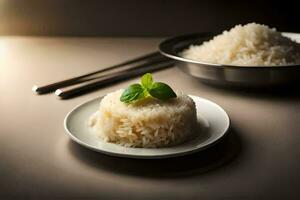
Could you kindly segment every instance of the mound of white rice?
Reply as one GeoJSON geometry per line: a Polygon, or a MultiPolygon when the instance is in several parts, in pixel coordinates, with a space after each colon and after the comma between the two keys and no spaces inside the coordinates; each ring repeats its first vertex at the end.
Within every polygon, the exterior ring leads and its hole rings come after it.
{"type": "Polygon", "coordinates": [[[300,44],[295,42],[288,38],[283,36],[280,32],[277,32],[275,28],[271,29],[267,26],[254,23],[250,23],[244,26],[238,25],[236,26],[229,31],[225,31],[220,35],[216,36],[211,40],[200,45],[192,45],[187,49],[182,52],[182,56],[189,59],[211,63],[235,65],[246,66],[256,66],[260,65],[264,66],[279,65],[300,64],[300,44]]]}
{"type": "Polygon", "coordinates": [[[183,142],[192,134],[192,130],[196,127],[197,121],[195,104],[191,98],[186,95],[180,94],[176,98],[165,101],[158,100],[150,97],[132,104],[126,104],[120,101],[120,96],[124,90],[119,90],[105,96],[101,101],[99,111],[92,118],[91,116],[90,125],[96,134],[105,141],[120,144],[127,147],[162,147],[177,144],[183,142]]]}

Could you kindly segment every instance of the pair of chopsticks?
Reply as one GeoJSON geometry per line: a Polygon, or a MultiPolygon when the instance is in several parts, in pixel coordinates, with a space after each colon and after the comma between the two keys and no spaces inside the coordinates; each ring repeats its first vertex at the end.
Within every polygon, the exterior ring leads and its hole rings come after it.
{"type": "Polygon", "coordinates": [[[38,94],[44,94],[52,92],[55,92],[56,95],[63,99],[67,99],[90,92],[105,86],[124,80],[141,75],[147,72],[151,72],[167,68],[173,66],[175,62],[169,58],[165,57],[158,52],[154,52],[140,57],[135,58],[128,61],[124,62],[105,68],[92,72],[79,76],[47,85],[39,87],[37,86],[33,86],[32,90],[38,94]]]}

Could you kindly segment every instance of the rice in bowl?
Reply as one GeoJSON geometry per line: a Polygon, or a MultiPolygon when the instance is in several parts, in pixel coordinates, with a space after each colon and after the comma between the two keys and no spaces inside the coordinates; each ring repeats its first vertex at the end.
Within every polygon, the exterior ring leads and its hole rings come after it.
{"type": "Polygon", "coordinates": [[[197,124],[197,118],[195,104],[189,96],[177,93],[177,98],[166,100],[168,101],[163,101],[150,97],[133,104],[127,104],[120,101],[120,97],[124,90],[122,89],[105,96],[101,101],[99,110],[95,115],[91,117],[89,125],[92,127],[94,133],[106,142],[110,142],[122,145],[128,147],[139,147],[154,148],[175,145],[186,141],[192,134],[193,130],[197,124]]]}
{"type": "Polygon", "coordinates": [[[270,66],[291,65],[300,64],[300,44],[284,36],[274,28],[270,28],[267,26],[254,23],[250,23],[243,26],[242,25],[238,25],[228,31],[225,31],[221,34],[216,36],[209,41],[205,42],[201,45],[192,45],[181,53],[182,57],[193,60],[217,64],[222,64],[244,66],[270,66]]]}

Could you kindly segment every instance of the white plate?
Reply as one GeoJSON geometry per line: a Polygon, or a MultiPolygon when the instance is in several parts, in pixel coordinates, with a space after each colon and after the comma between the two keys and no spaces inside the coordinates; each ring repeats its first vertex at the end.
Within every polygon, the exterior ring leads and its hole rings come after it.
{"type": "Polygon", "coordinates": [[[64,122],[65,130],[71,138],[73,140],[79,144],[90,149],[109,155],[121,157],[138,158],[149,159],[175,157],[188,154],[202,150],[218,142],[226,133],[229,128],[230,122],[228,115],[220,106],[208,100],[195,96],[189,95],[195,102],[197,111],[198,119],[201,129],[197,130],[194,137],[186,142],[175,146],[162,148],[130,148],[111,143],[104,142],[94,134],[93,134],[88,126],[89,117],[98,110],[100,101],[101,101],[102,97],[97,98],[84,103],[74,108],[66,117],[64,122]]]}

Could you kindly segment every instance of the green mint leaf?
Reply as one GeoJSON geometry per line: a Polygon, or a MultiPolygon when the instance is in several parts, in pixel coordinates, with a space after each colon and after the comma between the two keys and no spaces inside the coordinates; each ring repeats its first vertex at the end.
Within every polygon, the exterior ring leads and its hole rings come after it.
{"type": "Polygon", "coordinates": [[[120,98],[120,101],[127,103],[137,100],[144,97],[145,95],[144,90],[140,84],[133,84],[129,86],[122,94],[120,98]]]}
{"type": "Polygon", "coordinates": [[[141,83],[144,88],[148,90],[149,89],[150,89],[153,83],[153,79],[151,74],[149,73],[147,73],[143,75],[141,79],[141,83]]]}
{"type": "Polygon", "coordinates": [[[156,82],[152,84],[152,86],[149,91],[150,95],[158,99],[162,100],[166,100],[172,98],[176,98],[177,96],[175,92],[173,91],[171,87],[164,83],[160,82],[156,82]]]}
{"type": "Polygon", "coordinates": [[[173,91],[171,87],[164,83],[160,82],[154,82],[151,73],[147,73],[142,76],[141,80],[141,84],[133,84],[128,87],[122,94],[120,98],[120,102],[130,103],[141,99],[146,98],[149,96],[162,100],[167,100],[171,98],[176,98],[177,96],[175,92],[173,91]]]}

